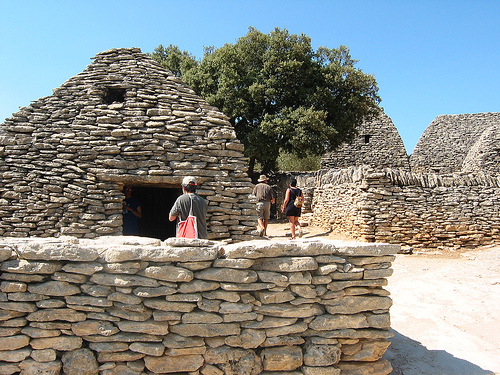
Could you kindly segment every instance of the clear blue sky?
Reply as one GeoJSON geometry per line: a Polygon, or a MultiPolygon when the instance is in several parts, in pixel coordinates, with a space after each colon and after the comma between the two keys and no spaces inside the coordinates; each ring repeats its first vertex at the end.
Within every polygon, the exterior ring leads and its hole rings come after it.
{"type": "Polygon", "coordinates": [[[320,46],[334,48],[343,44],[350,48],[352,57],[359,60],[357,67],[376,77],[385,112],[392,118],[410,154],[425,129],[435,117],[441,114],[500,112],[500,0],[302,0],[181,0],[0,0],[0,123],[20,108],[41,97],[51,95],[53,89],[83,70],[97,53],[111,48],[138,47],[144,52],[151,52],[159,45],[174,44],[202,59],[204,45],[219,47],[226,43],[232,43],[247,33],[249,25],[266,34],[276,27],[288,29],[292,33],[303,33],[311,37],[314,49],[320,46]]]}

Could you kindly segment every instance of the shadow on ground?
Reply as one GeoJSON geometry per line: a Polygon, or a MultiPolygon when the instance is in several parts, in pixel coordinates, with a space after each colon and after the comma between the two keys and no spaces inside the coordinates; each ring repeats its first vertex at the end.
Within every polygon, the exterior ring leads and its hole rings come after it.
{"type": "Polygon", "coordinates": [[[419,342],[405,336],[393,330],[390,331],[395,335],[391,340],[391,345],[383,357],[390,361],[393,367],[392,375],[494,375],[494,372],[486,370],[468,361],[455,357],[451,354],[443,350],[429,350],[419,342]]]}

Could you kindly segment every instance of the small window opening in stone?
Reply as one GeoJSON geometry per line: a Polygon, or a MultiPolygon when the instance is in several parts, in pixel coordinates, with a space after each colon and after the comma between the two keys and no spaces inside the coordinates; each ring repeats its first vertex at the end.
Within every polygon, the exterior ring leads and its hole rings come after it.
{"type": "Polygon", "coordinates": [[[364,135],[364,142],[365,144],[369,143],[369,141],[371,137],[371,135],[364,135]]]}
{"type": "Polygon", "coordinates": [[[126,90],[123,88],[107,88],[105,94],[103,98],[105,103],[109,105],[110,104],[115,103],[113,102],[121,103],[125,101],[125,96],[126,90]]]}

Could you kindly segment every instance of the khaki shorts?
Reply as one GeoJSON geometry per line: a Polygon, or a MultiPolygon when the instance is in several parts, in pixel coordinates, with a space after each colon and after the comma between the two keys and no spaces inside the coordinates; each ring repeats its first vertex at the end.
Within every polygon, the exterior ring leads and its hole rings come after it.
{"type": "Polygon", "coordinates": [[[267,201],[261,201],[257,203],[257,211],[258,219],[265,219],[270,220],[271,202],[267,201]]]}

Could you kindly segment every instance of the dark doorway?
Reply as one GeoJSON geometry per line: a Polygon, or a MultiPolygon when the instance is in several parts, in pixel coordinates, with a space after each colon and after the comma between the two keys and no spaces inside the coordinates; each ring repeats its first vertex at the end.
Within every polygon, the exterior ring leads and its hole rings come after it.
{"type": "Polygon", "coordinates": [[[144,186],[135,186],[133,189],[133,195],[140,201],[142,212],[142,218],[139,222],[139,235],[145,237],[157,238],[163,240],[170,237],[175,237],[176,231],[176,221],[170,222],[168,218],[169,212],[178,196],[182,194],[182,188],[156,188],[144,186]]]}

